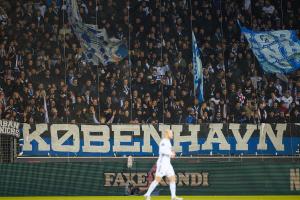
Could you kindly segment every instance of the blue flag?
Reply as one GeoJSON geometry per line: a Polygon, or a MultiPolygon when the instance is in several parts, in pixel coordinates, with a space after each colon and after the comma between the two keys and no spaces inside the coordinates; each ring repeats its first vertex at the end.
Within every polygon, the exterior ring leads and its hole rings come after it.
{"type": "Polygon", "coordinates": [[[124,42],[118,39],[114,38],[109,38],[107,34],[106,29],[99,29],[96,25],[86,24],[82,21],[79,11],[78,7],[77,0],[68,0],[67,7],[68,18],[71,25],[73,31],[77,38],[80,42],[80,44],[84,51],[85,59],[90,62],[96,65],[100,63],[106,65],[109,63],[114,63],[120,61],[128,55],[128,50],[124,42]]]}
{"type": "Polygon", "coordinates": [[[200,50],[198,47],[194,33],[192,31],[192,37],[193,59],[193,63],[194,81],[194,95],[198,97],[199,102],[201,103],[204,101],[203,92],[203,76],[202,63],[200,57],[200,50]]]}
{"type": "Polygon", "coordinates": [[[251,49],[258,60],[261,66],[266,73],[280,73],[280,74],[292,72],[300,68],[300,41],[297,37],[296,31],[292,30],[264,31],[266,32],[255,32],[244,27],[240,26],[242,32],[245,36],[250,45],[251,49]]]}

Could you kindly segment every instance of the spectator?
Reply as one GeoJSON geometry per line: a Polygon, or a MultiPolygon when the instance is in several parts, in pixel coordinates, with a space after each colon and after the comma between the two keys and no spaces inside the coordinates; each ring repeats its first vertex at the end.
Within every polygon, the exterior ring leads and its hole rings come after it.
{"type": "Polygon", "coordinates": [[[240,35],[238,27],[235,22],[238,17],[249,28],[259,31],[283,29],[300,29],[300,2],[291,0],[283,1],[282,9],[275,0],[262,1],[258,0],[247,1],[244,8],[240,1],[223,0],[221,6],[210,1],[192,1],[193,16],[190,16],[191,7],[185,0],[171,1],[96,1],[82,0],[79,6],[79,12],[84,22],[106,29],[109,37],[121,38],[128,45],[130,56],[119,63],[95,66],[83,59],[81,46],[73,32],[67,17],[66,6],[60,1],[17,1],[2,0],[0,5],[0,118],[30,123],[45,123],[46,110],[44,106],[44,94],[50,122],[55,123],[169,123],[228,122],[239,123],[272,122],[279,120],[283,122],[299,122],[300,76],[299,71],[286,76],[288,81],[283,81],[274,76],[262,72],[244,37],[240,35]],[[193,29],[202,53],[204,88],[204,102],[199,103],[194,95],[193,80],[191,29],[193,29]],[[189,27],[191,18],[193,27],[189,27]],[[94,9],[97,4],[98,11],[94,9]]]}

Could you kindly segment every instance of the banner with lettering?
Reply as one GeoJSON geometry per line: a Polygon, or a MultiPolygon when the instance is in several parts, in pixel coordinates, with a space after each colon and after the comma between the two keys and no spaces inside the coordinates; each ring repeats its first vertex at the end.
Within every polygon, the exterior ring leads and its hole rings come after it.
{"type": "MultiPolygon", "coordinates": [[[[112,159],[110,158],[96,161],[78,162],[38,162],[32,163],[2,164],[0,168],[0,196],[12,196],[16,199],[16,196],[100,196],[106,195],[113,196],[136,195],[143,195],[153,179],[152,168],[157,159],[136,158],[133,169],[127,168],[127,158],[112,159]]],[[[284,159],[262,160],[261,158],[247,159],[225,159],[219,158],[213,162],[213,158],[207,159],[181,158],[176,158],[172,162],[177,180],[177,192],[178,196],[192,195],[260,195],[300,195],[300,164],[299,159],[284,159]]],[[[167,177],[160,182],[160,186],[154,191],[153,195],[170,195],[167,177]]],[[[262,197],[252,197],[248,199],[262,199],[262,197]]],[[[288,199],[284,196],[281,196],[277,199],[288,199]]],[[[225,199],[233,199],[229,197],[225,199]]]]}
{"type": "Polygon", "coordinates": [[[19,129],[20,124],[21,123],[12,121],[4,120],[0,120],[0,135],[6,135],[18,138],[20,136],[20,132],[19,129]]]}
{"type": "Polygon", "coordinates": [[[21,130],[22,138],[20,141],[21,149],[18,155],[27,156],[108,156],[154,156],[158,156],[158,145],[165,130],[169,129],[173,130],[174,134],[173,146],[178,156],[217,155],[231,156],[250,155],[294,155],[299,154],[299,147],[300,139],[299,124],[216,124],[212,124],[184,125],[173,125],[161,124],[157,125],[147,124],[140,125],[136,124],[123,124],[103,125],[81,124],[21,124],[21,130]]]}

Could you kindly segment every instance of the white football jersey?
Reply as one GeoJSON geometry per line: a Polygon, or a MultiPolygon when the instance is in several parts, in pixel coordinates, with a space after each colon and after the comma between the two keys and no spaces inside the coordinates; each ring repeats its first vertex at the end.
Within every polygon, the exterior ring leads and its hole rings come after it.
{"type": "Polygon", "coordinates": [[[159,157],[158,162],[161,163],[166,163],[164,162],[170,163],[170,159],[172,154],[172,147],[171,143],[169,139],[163,138],[165,139],[162,139],[159,145],[159,157]]]}
{"type": "Polygon", "coordinates": [[[172,146],[170,141],[171,140],[163,138],[165,139],[162,139],[159,145],[159,157],[157,161],[157,167],[156,176],[161,177],[167,176],[168,177],[175,176],[175,173],[173,168],[171,164],[172,148],[172,146]]]}

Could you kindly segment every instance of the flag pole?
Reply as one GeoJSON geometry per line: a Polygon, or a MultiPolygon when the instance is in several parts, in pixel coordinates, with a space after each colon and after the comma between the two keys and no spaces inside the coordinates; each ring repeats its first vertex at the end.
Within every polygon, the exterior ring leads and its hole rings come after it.
{"type": "MultiPolygon", "coordinates": [[[[98,90],[97,94],[97,98],[98,102],[97,101],[98,105],[97,103],[98,115],[96,117],[101,124],[101,108],[100,95],[99,91],[100,81],[99,73],[100,75],[100,69],[99,67],[100,63],[101,62],[97,63],[97,92],[98,90]]],[[[98,29],[98,14],[100,7],[101,4],[100,0],[99,1],[99,5],[97,4],[97,0],[95,0],[95,9],[96,15],[95,24],[98,29]]],[[[98,41],[98,38],[97,39],[98,41]]]]}
{"type": "MultiPolygon", "coordinates": [[[[193,25],[192,16],[193,18],[192,4],[191,0],[189,0],[190,6],[190,25],[192,37],[193,39],[193,25]]],[[[196,90],[195,85],[194,83],[193,88],[194,97],[196,97],[196,90]]],[[[192,52],[193,50],[193,45],[192,47],[192,52]]],[[[194,71],[193,69],[193,73],[195,73],[194,71]]],[[[195,78],[195,74],[194,75],[195,78]]]]}
{"type": "Polygon", "coordinates": [[[130,16],[130,1],[127,2],[129,3],[127,8],[128,22],[128,62],[127,64],[129,68],[129,79],[130,95],[129,93],[130,97],[130,121],[134,120],[133,119],[132,117],[133,117],[132,113],[133,111],[132,90],[132,71],[131,54],[130,47],[131,43],[131,36],[130,31],[131,28],[130,19],[131,21],[130,16]]]}
{"type": "MultiPolygon", "coordinates": [[[[159,7],[160,15],[159,19],[160,31],[160,55],[161,65],[163,65],[163,42],[164,38],[163,40],[162,27],[161,19],[162,17],[162,1],[160,0],[159,3],[159,7]]],[[[162,106],[163,108],[162,119],[163,124],[165,120],[165,113],[164,96],[164,87],[161,81],[161,86],[162,98],[162,106]]]]}

